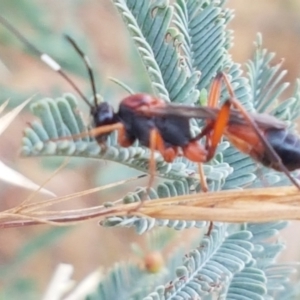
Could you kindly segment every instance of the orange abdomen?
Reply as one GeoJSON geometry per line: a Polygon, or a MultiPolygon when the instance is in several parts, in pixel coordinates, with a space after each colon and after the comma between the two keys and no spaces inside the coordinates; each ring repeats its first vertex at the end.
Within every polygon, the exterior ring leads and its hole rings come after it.
{"type": "Polygon", "coordinates": [[[254,130],[248,126],[238,125],[229,125],[226,129],[224,134],[231,144],[237,148],[241,152],[250,156],[255,160],[262,163],[262,160],[264,156],[264,147],[254,130]]]}

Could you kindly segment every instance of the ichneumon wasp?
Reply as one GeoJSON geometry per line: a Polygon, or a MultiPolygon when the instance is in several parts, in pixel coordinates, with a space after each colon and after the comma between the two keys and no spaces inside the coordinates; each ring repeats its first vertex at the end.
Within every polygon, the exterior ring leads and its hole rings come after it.
{"type": "MultiPolygon", "coordinates": [[[[94,128],[87,132],[73,138],[89,135],[94,136],[99,143],[104,143],[109,133],[114,130],[118,131],[118,141],[121,146],[126,147],[132,145],[136,139],[144,146],[150,148],[151,152],[150,165],[150,180],[148,188],[151,186],[155,172],[154,151],[158,151],[167,162],[172,162],[178,155],[182,155],[192,161],[200,163],[209,161],[214,155],[217,146],[223,133],[236,148],[249,155],[255,160],[266,166],[285,173],[296,187],[300,189],[299,183],[288,172],[300,167],[300,155],[299,150],[300,140],[298,136],[288,132],[284,123],[274,117],[264,114],[248,114],[236,99],[227,76],[223,73],[219,73],[214,80],[210,91],[208,107],[196,107],[176,106],[167,104],[162,100],[147,94],[136,94],[128,96],[121,101],[117,112],[106,102],[97,103],[95,81],[91,65],[87,57],[73,40],[69,36],[67,39],[83,59],[87,68],[93,91],[94,105],[92,105],[62,69],[58,63],[46,54],[42,53],[34,46],[4,18],[0,16],[0,22],[17,37],[37,54],[41,60],[66,79],[90,107],[94,123],[94,128]],[[191,136],[189,118],[203,118],[207,120],[204,129],[195,137],[191,136]],[[229,92],[230,97],[220,109],[216,108],[220,95],[222,81],[224,81],[229,92]],[[205,147],[198,142],[202,137],[206,137],[205,147]]],[[[202,189],[207,190],[206,184],[202,173],[200,170],[202,189]]]]}

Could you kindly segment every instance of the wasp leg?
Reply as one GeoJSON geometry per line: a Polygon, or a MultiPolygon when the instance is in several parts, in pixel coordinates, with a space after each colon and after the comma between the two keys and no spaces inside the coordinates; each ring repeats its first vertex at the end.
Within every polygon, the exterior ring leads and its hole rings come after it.
{"type": "Polygon", "coordinates": [[[217,116],[216,120],[212,122],[209,122],[202,130],[194,139],[194,140],[198,140],[205,136],[206,136],[206,145],[205,147],[208,152],[206,158],[207,159],[202,162],[206,162],[212,159],[215,153],[217,147],[223,135],[228,123],[230,115],[230,102],[226,101],[221,108],[218,115],[217,116]]]}
{"type": "Polygon", "coordinates": [[[235,98],[235,95],[231,84],[229,80],[227,75],[225,73],[221,72],[216,76],[220,76],[224,81],[229,94],[230,98],[235,98]]]}
{"type": "Polygon", "coordinates": [[[88,136],[96,137],[102,134],[108,133],[113,131],[116,130],[122,129],[124,126],[121,122],[115,124],[102,126],[90,129],[85,132],[82,132],[82,133],[64,137],[54,138],[56,139],[51,139],[51,141],[70,140],[80,139],[80,138],[88,136]]]}
{"type": "Polygon", "coordinates": [[[205,173],[204,175],[203,165],[202,163],[198,163],[198,172],[200,180],[200,184],[202,192],[206,193],[207,192],[209,191],[206,178],[205,173]]]}
{"type": "MultiPolygon", "coordinates": [[[[230,104],[224,103],[218,115],[216,121],[208,122],[206,127],[203,130],[203,132],[207,132],[206,135],[206,148],[209,149],[209,152],[207,160],[209,161],[214,155],[217,146],[224,132],[229,119],[230,109],[230,104]]],[[[213,82],[210,91],[208,101],[208,106],[213,108],[218,106],[218,102],[220,98],[221,92],[222,80],[224,80],[227,88],[231,97],[234,95],[231,86],[227,77],[223,72],[218,73],[213,82]]]]}
{"type": "Polygon", "coordinates": [[[149,169],[150,176],[149,179],[146,190],[148,195],[149,195],[150,189],[153,184],[154,180],[155,173],[156,167],[155,156],[155,151],[156,149],[162,147],[159,145],[163,143],[163,141],[160,135],[156,129],[151,129],[150,134],[150,142],[149,140],[150,150],[149,169]]]}
{"type": "MultiPolygon", "coordinates": [[[[204,127],[199,135],[197,135],[195,139],[200,139],[206,135],[205,148],[209,151],[206,160],[207,162],[214,156],[217,146],[221,139],[228,122],[229,118],[230,110],[230,104],[225,103],[221,108],[220,112],[215,121],[207,122],[205,127],[204,127]]],[[[208,107],[217,107],[220,98],[221,92],[221,84],[224,77],[224,73],[219,73],[214,80],[211,87],[208,100],[208,107]]],[[[202,181],[201,185],[206,187],[207,192],[208,190],[207,184],[204,173],[202,165],[199,165],[199,174],[202,181]],[[205,182],[206,186],[202,183],[205,182]]],[[[208,229],[206,235],[209,237],[213,228],[213,222],[210,220],[208,229]]],[[[230,87],[229,94],[231,95],[232,90],[230,87]]]]}
{"type": "Polygon", "coordinates": [[[218,102],[220,98],[221,92],[221,88],[222,78],[224,78],[224,77],[223,73],[218,73],[216,77],[215,77],[211,86],[208,98],[208,102],[207,106],[209,107],[213,107],[213,108],[218,106],[218,102]]]}
{"type": "MultiPolygon", "coordinates": [[[[217,117],[216,120],[207,122],[206,125],[198,135],[193,139],[198,140],[205,136],[206,138],[205,147],[208,151],[208,155],[205,161],[209,161],[214,155],[217,146],[226,128],[227,124],[229,120],[230,110],[230,103],[225,102],[221,108],[217,117]]],[[[208,102],[208,107],[216,107],[221,93],[221,87],[222,79],[226,76],[222,73],[218,73],[213,82],[209,93],[208,102]]],[[[230,95],[232,90],[230,89],[230,95]]]]}
{"type": "MultiPolygon", "coordinates": [[[[150,133],[149,146],[150,152],[149,167],[149,171],[150,175],[146,190],[146,195],[144,196],[149,196],[151,186],[153,185],[155,174],[156,168],[156,164],[154,155],[156,150],[162,151],[164,148],[164,142],[161,136],[157,130],[155,129],[151,129],[150,133]]],[[[129,211],[129,213],[134,212],[138,210],[143,206],[146,199],[142,196],[141,200],[136,207],[129,211]]]]}
{"type": "Polygon", "coordinates": [[[109,133],[115,130],[123,130],[124,126],[121,122],[119,122],[114,124],[101,126],[94,128],[91,129],[87,132],[82,134],[91,136],[96,137],[102,134],[109,133]]]}
{"type": "Polygon", "coordinates": [[[217,147],[223,135],[228,123],[230,115],[230,105],[231,104],[226,101],[221,108],[219,113],[215,121],[214,122],[212,133],[211,133],[209,138],[207,138],[207,142],[209,143],[207,161],[208,161],[213,158],[214,155],[217,147]]]}
{"type": "MultiPolygon", "coordinates": [[[[225,102],[221,108],[219,114],[214,122],[208,122],[206,126],[202,131],[206,136],[206,147],[208,150],[208,155],[207,160],[210,160],[214,156],[217,146],[220,141],[229,121],[230,109],[230,104],[225,102]]],[[[218,73],[215,79],[212,84],[209,96],[208,105],[210,107],[217,107],[220,98],[221,92],[221,87],[222,79],[224,79],[229,93],[232,98],[234,95],[231,86],[227,77],[224,73],[218,73]]],[[[208,229],[206,235],[210,236],[211,232],[213,229],[213,223],[214,222],[210,221],[208,229]]]]}
{"type": "Polygon", "coordinates": [[[207,154],[207,150],[199,143],[197,139],[192,139],[186,146],[182,147],[183,152],[184,156],[185,157],[191,161],[199,163],[200,162],[205,162],[206,160],[207,154]]]}
{"type": "Polygon", "coordinates": [[[178,147],[174,146],[170,147],[169,147],[162,149],[157,149],[162,155],[165,161],[169,163],[172,163],[177,156],[178,158],[178,147]]]}
{"type": "Polygon", "coordinates": [[[118,144],[123,147],[129,147],[133,144],[135,140],[128,137],[127,132],[124,125],[122,127],[118,128],[118,144]]]}
{"type": "Polygon", "coordinates": [[[214,227],[214,223],[211,221],[210,220],[206,234],[208,237],[209,237],[214,227]]]}
{"type": "Polygon", "coordinates": [[[200,179],[200,183],[201,189],[203,192],[207,192],[208,188],[206,180],[201,162],[205,162],[207,159],[207,152],[205,148],[197,141],[200,139],[194,138],[189,143],[189,144],[182,148],[184,156],[185,157],[190,160],[194,162],[198,163],[198,172],[200,179]]]}

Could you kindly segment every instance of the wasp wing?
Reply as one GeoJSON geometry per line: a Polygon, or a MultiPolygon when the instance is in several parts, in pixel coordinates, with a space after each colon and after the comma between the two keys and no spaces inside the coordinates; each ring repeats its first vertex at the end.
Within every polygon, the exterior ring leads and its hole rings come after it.
{"type": "MultiPolygon", "coordinates": [[[[169,104],[163,107],[144,107],[138,111],[142,114],[150,116],[165,116],[163,117],[172,116],[179,116],[189,118],[201,119],[208,120],[215,120],[220,112],[220,108],[204,107],[198,107],[179,105],[169,104]]],[[[267,114],[249,113],[259,128],[263,130],[271,128],[280,129],[286,129],[286,123],[282,121],[271,115],[267,114]]],[[[233,108],[230,112],[229,124],[235,124],[248,125],[248,123],[240,112],[234,109],[233,108]]]]}
{"type": "MultiPolygon", "coordinates": [[[[138,110],[139,113],[149,116],[161,116],[165,117],[170,116],[179,116],[189,118],[209,120],[215,120],[219,114],[220,110],[219,108],[205,107],[198,107],[179,105],[173,105],[168,104],[163,107],[144,107],[138,110]]],[[[243,117],[239,112],[235,110],[231,110],[230,115],[230,120],[229,122],[241,124],[247,124],[243,117]]]]}
{"type": "Polygon", "coordinates": [[[162,107],[143,107],[140,109],[138,109],[138,112],[144,115],[151,116],[179,116],[189,118],[206,119],[215,120],[218,114],[219,110],[220,109],[216,109],[207,107],[196,107],[180,105],[172,105],[168,104],[162,107]]]}
{"type": "Polygon", "coordinates": [[[287,128],[287,124],[283,121],[271,115],[264,113],[261,114],[255,113],[251,114],[250,114],[253,119],[260,129],[264,130],[269,129],[285,129],[287,128]]]}

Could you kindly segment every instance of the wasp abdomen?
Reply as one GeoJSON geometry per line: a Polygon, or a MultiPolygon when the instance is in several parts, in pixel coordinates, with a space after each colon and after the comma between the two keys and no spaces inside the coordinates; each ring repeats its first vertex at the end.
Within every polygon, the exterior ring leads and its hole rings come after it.
{"type": "MultiPolygon", "coordinates": [[[[265,132],[265,136],[268,141],[282,160],[282,162],[289,171],[292,171],[300,168],[300,141],[299,136],[295,135],[296,134],[291,133],[284,129],[279,130],[277,129],[269,129],[265,132]]],[[[262,162],[264,165],[269,166],[277,170],[276,166],[273,166],[269,159],[265,156],[262,162]]]]}

